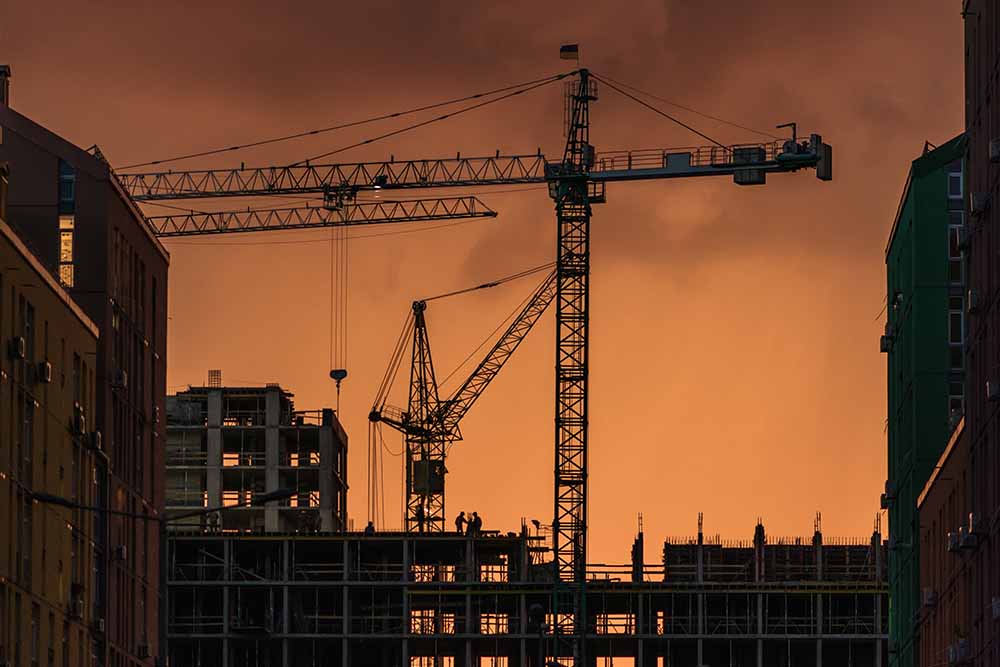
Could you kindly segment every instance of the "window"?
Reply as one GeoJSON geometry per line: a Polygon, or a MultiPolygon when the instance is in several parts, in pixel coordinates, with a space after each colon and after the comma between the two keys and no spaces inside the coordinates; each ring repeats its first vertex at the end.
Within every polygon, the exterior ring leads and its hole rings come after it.
{"type": "Polygon", "coordinates": [[[949,410],[952,415],[960,415],[964,413],[964,387],[962,382],[949,382],[949,410]]]}
{"type": "Polygon", "coordinates": [[[48,667],[54,667],[55,648],[54,647],[54,638],[56,630],[56,625],[54,613],[49,612],[48,617],[48,626],[49,630],[48,635],[48,654],[47,663],[48,667]]]}
{"type": "Polygon", "coordinates": [[[64,161],[60,160],[59,165],[59,210],[60,214],[71,214],[75,212],[75,193],[76,177],[75,170],[72,165],[64,161]]]}
{"type": "Polygon", "coordinates": [[[59,278],[62,283],[68,287],[72,287],[74,283],[74,248],[75,216],[72,214],[61,214],[59,218],[60,242],[59,273],[59,278]]]}
{"type": "Polygon", "coordinates": [[[30,663],[32,667],[37,667],[39,663],[39,659],[40,623],[40,608],[38,604],[33,602],[31,608],[31,634],[30,657],[30,663]]]}
{"type": "Polygon", "coordinates": [[[962,197],[963,183],[962,173],[960,172],[952,172],[948,174],[948,196],[952,199],[959,199],[962,197]]]}
{"type": "Polygon", "coordinates": [[[948,230],[949,238],[949,282],[962,284],[964,280],[962,261],[962,251],[964,228],[964,211],[949,211],[949,226],[948,230]]]}
{"type": "Polygon", "coordinates": [[[960,370],[964,367],[963,358],[964,334],[964,298],[960,296],[950,296],[948,300],[949,311],[948,318],[949,359],[951,370],[960,370]]]}

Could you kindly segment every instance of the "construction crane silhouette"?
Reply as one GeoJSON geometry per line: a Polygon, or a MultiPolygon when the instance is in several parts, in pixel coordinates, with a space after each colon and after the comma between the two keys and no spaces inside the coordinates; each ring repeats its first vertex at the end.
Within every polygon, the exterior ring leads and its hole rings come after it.
{"type": "MultiPolygon", "coordinates": [[[[590,140],[590,104],[597,100],[597,82],[670,119],[666,114],[585,68],[546,80],[567,80],[564,150],[559,158],[549,161],[542,153],[468,158],[448,158],[318,165],[307,162],[284,166],[123,174],[118,176],[125,188],[137,201],[340,192],[354,195],[362,191],[545,183],[554,203],[557,223],[555,417],[553,543],[555,582],[551,612],[554,657],[571,657],[575,667],[585,665],[586,601],[585,591],[587,535],[590,227],[592,206],[606,201],[606,185],[611,182],[718,176],[731,176],[737,185],[762,185],[768,174],[814,169],[819,180],[832,180],[832,150],[817,133],[800,142],[794,125],[787,141],[731,145],[718,144],[674,150],[664,149],[597,153],[590,140]]],[[[671,119],[710,141],[715,141],[675,119],[671,119]]],[[[214,229],[220,233],[243,230],[214,229]]]]}
{"type": "MultiPolygon", "coordinates": [[[[554,299],[556,292],[556,274],[553,270],[542,281],[466,379],[445,399],[440,399],[426,322],[427,301],[497,286],[512,278],[486,283],[466,290],[412,302],[410,318],[405,323],[369,415],[370,422],[387,424],[404,435],[406,455],[406,530],[444,531],[446,455],[451,444],[461,439],[460,422],[514,353],[554,299]],[[408,340],[412,343],[407,411],[387,405],[388,393],[406,352],[402,348],[408,340]]],[[[530,271],[512,277],[521,277],[530,271]]]]}

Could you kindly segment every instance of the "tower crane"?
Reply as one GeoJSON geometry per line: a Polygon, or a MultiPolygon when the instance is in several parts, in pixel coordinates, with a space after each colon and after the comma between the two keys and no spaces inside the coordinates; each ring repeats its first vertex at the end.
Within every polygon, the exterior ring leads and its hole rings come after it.
{"type": "MultiPolygon", "coordinates": [[[[447,449],[454,442],[462,439],[459,423],[506,363],[554,299],[556,292],[556,275],[552,270],[535,290],[505,330],[471,373],[451,395],[441,401],[433,364],[426,322],[427,300],[414,301],[399,345],[404,345],[407,331],[411,330],[411,363],[407,411],[386,405],[389,383],[383,382],[369,416],[371,422],[387,424],[404,435],[406,452],[406,530],[423,530],[425,524],[430,531],[443,531],[445,524],[445,482],[447,449]]],[[[395,376],[403,355],[397,345],[385,377],[389,380],[395,376]]],[[[499,282],[485,284],[473,289],[496,286],[499,282]]]]}
{"type": "Polygon", "coordinates": [[[553,548],[556,586],[552,606],[556,659],[571,655],[574,667],[587,665],[583,638],[587,627],[585,601],[587,531],[590,222],[593,205],[603,203],[608,182],[718,176],[731,176],[737,185],[762,185],[768,175],[814,168],[819,180],[832,180],[832,148],[816,133],[800,143],[793,124],[790,140],[734,145],[715,144],[700,147],[598,153],[590,140],[590,104],[598,99],[596,82],[674,121],[679,122],[598,75],[584,68],[548,79],[552,82],[567,78],[566,137],[563,153],[551,161],[541,153],[469,158],[448,158],[316,165],[308,162],[285,166],[121,174],[123,187],[138,201],[315,193],[341,188],[354,192],[384,189],[416,189],[546,183],[555,207],[557,226],[557,251],[555,279],[556,339],[553,548]]]}

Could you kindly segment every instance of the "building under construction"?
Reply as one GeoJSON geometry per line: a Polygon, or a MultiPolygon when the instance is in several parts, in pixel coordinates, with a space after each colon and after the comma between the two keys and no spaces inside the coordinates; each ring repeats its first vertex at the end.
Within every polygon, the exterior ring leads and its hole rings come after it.
{"type": "Polygon", "coordinates": [[[169,522],[171,531],[205,528],[225,532],[338,532],[346,529],[347,463],[347,437],[333,410],[296,411],[292,394],[276,384],[259,387],[221,387],[221,373],[212,371],[206,387],[192,387],[167,399],[166,508],[168,521],[180,514],[190,514],[193,508],[231,507],[224,511],[169,522]],[[254,496],[286,488],[296,492],[287,501],[253,505],[254,496]]]}
{"type": "MultiPolygon", "coordinates": [[[[523,527],[519,533],[468,536],[455,533],[424,533],[236,535],[224,534],[172,535],[168,551],[170,664],[196,667],[415,666],[508,667],[546,665],[554,656],[552,601],[554,573],[549,533],[523,527]]],[[[729,542],[698,536],[665,541],[654,565],[644,563],[641,532],[625,565],[588,566],[586,590],[586,650],[589,665],[646,667],[719,666],[881,666],[888,661],[886,547],[878,530],[866,541],[825,543],[818,529],[812,538],[769,540],[759,523],[751,541],[729,542]]]]}

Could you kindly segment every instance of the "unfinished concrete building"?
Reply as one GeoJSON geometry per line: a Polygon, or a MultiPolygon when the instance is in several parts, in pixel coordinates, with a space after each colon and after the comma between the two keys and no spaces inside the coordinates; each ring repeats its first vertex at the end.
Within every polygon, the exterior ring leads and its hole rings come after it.
{"type": "Polygon", "coordinates": [[[169,524],[172,531],[199,530],[228,533],[255,533],[334,532],[346,529],[347,465],[347,436],[332,409],[296,411],[292,394],[276,384],[259,387],[222,387],[220,375],[210,375],[210,386],[194,387],[167,398],[166,509],[168,518],[195,508],[248,505],[169,524]],[[255,495],[280,489],[291,489],[297,493],[288,500],[271,502],[264,506],[251,505],[255,495]]]}
{"type": "MultiPolygon", "coordinates": [[[[546,665],[553,657],[550,610],[553,593],[550,535],[523,528],[520,532],[469,537],[453,533],[427,534],[403,533],[268,536],[174,535],[168,551],[170,664],[197,667],[310,667],[319,666],[502,667],[546,665]]],[[[632,563],[588,567],[586,645],[589,665],[624,667],[757,667],[880,666],[887,660],[886,548],[878,531],[870,539],[825,543],[819,530],[812,538],[768,541],[760,525],[751,541],[727,543],[702,536],[665,542],[658,564],[644,564],[641,533],[633,548],[632,563]]]]}

